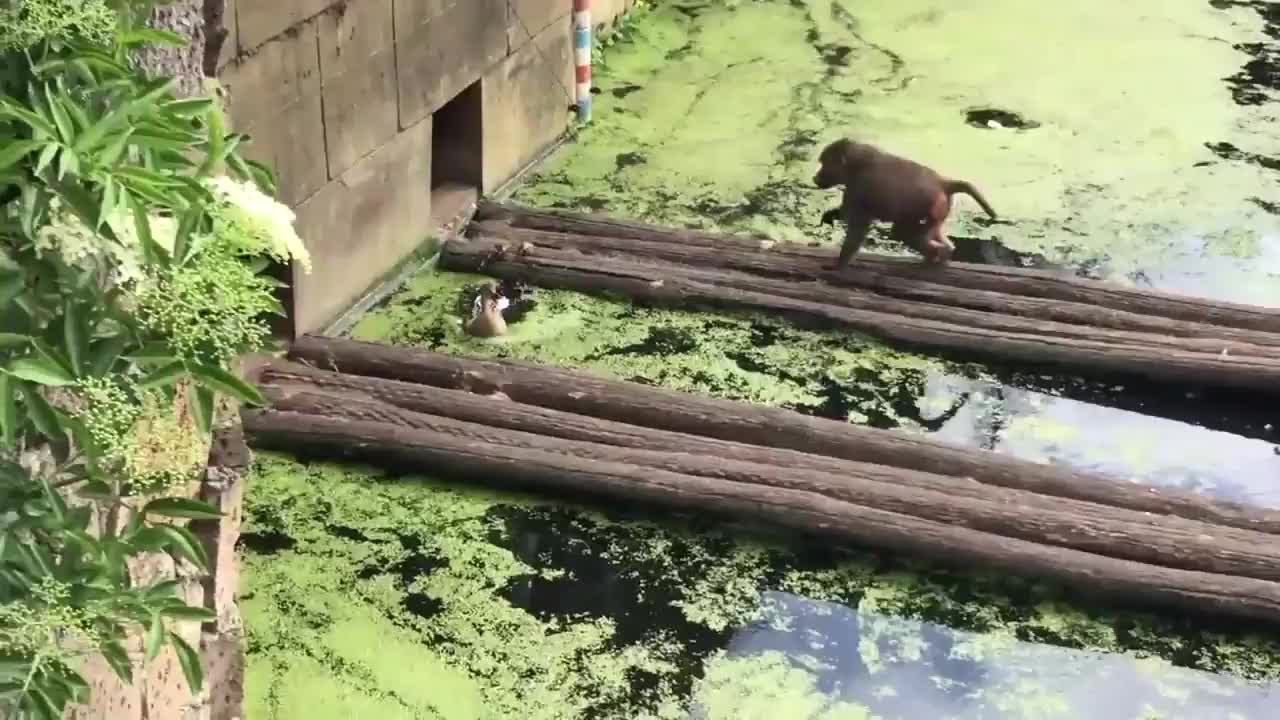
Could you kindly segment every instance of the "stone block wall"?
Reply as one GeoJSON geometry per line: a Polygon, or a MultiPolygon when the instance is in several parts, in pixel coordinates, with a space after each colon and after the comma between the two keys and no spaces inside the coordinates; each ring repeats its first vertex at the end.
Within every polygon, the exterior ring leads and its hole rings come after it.
{"type": "MultiPolygon", "coordinates": [[[[282,199],[296,210],[299,230],[313,257],[313,272],[293,275],[293,333],[320,331],[409,256],[450,217],[432,202],[432,188],[448,180],[457,199],[459,182],[481,193],[494,189],[520,171],[569,127],[573,98],[572,0],[219,0],[221,12],[204,14],[221,21],[227,34],[215,62],[236,129],[252,138],[245,155],[275,167],[282,199]],[[433,153],[437,172],[450,167],[450,177],[433,177],[433,153]]],[[[599,26],[607,26],[631,4],[631,0],[596,0],[592,15],[599,26]]]]}

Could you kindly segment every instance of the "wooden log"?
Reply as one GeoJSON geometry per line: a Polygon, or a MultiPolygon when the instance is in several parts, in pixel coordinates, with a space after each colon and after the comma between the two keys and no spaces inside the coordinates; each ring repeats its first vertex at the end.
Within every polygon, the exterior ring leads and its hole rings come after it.
{"type": "Polygon", "coordinates": [[[430,468],[434,474],[495,484],[594,495],[738,518],[757,524],[764,521],[796,530],[964,566],[975,565],[1048,579],[1093,597],[1101,595],[1195,612],[1215,612],[1264,621],[1280,620],[1280,585],[1270,581],[1162,567],[1016,539],[850,503],[813,492],[687,475],[619,462],[593,460],[389,424],[267,410],[244,412],[245,429],[256,447],[365,459],[400,467],[430,468]]]}
{"type": "Polygon", "coordinates": [[[784,448],[805,453],[973,479],[987,484],[1271,533],[1280,533],[1280,512],[1074,471],[1065,467],[1034,463],[899,432],[858,426],[781,409],[693,395],[634,383],[601,378],[590,373],[527,363],[464,358],[413,348],[394,347],[345,339],[304,336],[292,343],[288,357],[318,368],[492,395],[497,393],[516,402],[624,423],[766,447],[784,448]]]}
{"type": "MultiPolygon", "coordinates": [[[[971,321],[985,327],[1024,327],[1047,321],[1079,326],[1077,332],[1087,333],[1096,329],[1124,330],[1180,338],[1212,339],[1248,346],[1280,347],[1280,334],[1169,318],[1097,305],[972,288],[959,288],[928,281],[925,276],[909,279],[862,267],[838,274],[825,270],[829,257],[799,255],[763,249],[742,242],[720,247],[597,236],[518,228],[505,223],[491,221],[471,224],[467,238],[506,244],[515,249],[530,244],[537,255],[566,258],[555,249],[611,257],[606,266],[638,260],[655,261],[655,271],[683,273],[686,279],[721,283],[741,289],[759,289],[788,297],[957,322],[971,321]]],[[[1229,346],[1218,343],[1218,351],[1229,346]]],[[[600,267],[599,257],[591,259],[600,267]]]]}
{"type": "MultiPolygon", "coordinates": [[[[929,268],[914,260],[883,257],[868,253],[859,255],[856,267],[846,270],[844,275],[871,273],[950,286],[1002,292],[1007,294],[1083,303],[1152,316],[1280,334],[1280,309],[1209,300],[1160,291],[1126,288],[1048,271],[954,262],[943,268],[929,268]]],[[[616,219],[598,215],[586,215],[557,210],[541,210],[513,204],[485,202],[480,205],[475,219],[481,221],[497,220],[521,228],[722,249],[742,248],[744,244],[760,245],[760,240],[678,229],[616,219]]],[[[834,256],[833,250],[786,243],[773,243],[768,251],[769,255],[787,255],[829,262],[834,256]]]]}
{"type": "Polygon", "coordinates": [[[469,268],[504,260],[643,279],[675,279],[713,287],[723,287],[828,305],[988,330],[1003,334],[1043,335],[1067,340],[1160,347],[1181,351],[1260,357],[1280,362],[1280,334],[1261,333],[1160,318],[1150,318],[1103,308],[1031,298],[1038,314],[1019,296],[985,293],[1005,301],[1004,312],[966,307],[963,298],[977,291],[950,290],[960,305],[883,296],[873,291],[833,286],[799,274],[790,279],[776,279],[732,262],[732,253],[705,252],[703,258],[674,245],[672,254],[634,255],[610,251],[609,259],[602,261],[594,248],[598,239],[522,230],[493,233],[483,224],[470,230],[468,243],[453,246],[448,252],[475,258],[464,262],[469,268]],[[544,242],[525,252],[496,258],[495,249],[511,245],[534,233],[544,242]],[[1071,321],[1058,321],[1045,305],[1067,306],[1071,321]]]}
{"type": "Polygon", "coordinates": [[[1069,333],[1050,323],[1047,335],[1034,330],[1040,323],[1007,319],[1003,322],[1032,326],[1019,333],[794,299],[755,290],[741,290],[721,283],[697,282],[646,264],[613,260],[606,264],[587,256],[556,257],[540,254],[495,256],[489,244],[450,242],[441,254],[441,266],[450,270],[485,273],[500,278],[596,294],[619,295],[658,304],[770,313],[809,327],[843,327],[907,346],[963,353],[970,356],[1060,366],[1087,373],[1118,373],[1160,381],[1185,382],[1271,393],[1280,389],[1280,354],[1248,345],[1242,355],[1232,355],[1224,343],[1209,342],[1212,353],[1194,341],[1147,335],[1143,344],[1129,332],[1094,330],[1101,339],[1087,339],[1081,332],[1069,333]]]}
{"type": "MultiPolygon", "coordinates": [[[[1030,541],[1168,567],[1280,581],[1280,537],[1193,521],[979,485],[974,497],[951,492],[948,485],[977,485],[955,478],[932,476],[934,487],[921,487],[914,471],[879,468],[874,475],[825,473],[773,463],[750,462],[730,456],[709,456],[694,451],[679,438],[665,450],[647,450],[565,439],[406,410],[352,393],[319,392],[310,384],[264,384],[263,390],[277,411],[394,425],[494,444],[592,460],[655,468],[675,473],[813,492],[854,504],[1030,541]]],[[[490,417],[500,415],[508,403],[490,402],[490,417]]]]}

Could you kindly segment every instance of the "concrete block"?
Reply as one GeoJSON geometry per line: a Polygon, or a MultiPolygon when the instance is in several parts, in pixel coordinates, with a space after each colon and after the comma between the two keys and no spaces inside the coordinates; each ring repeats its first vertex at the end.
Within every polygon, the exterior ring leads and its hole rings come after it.
{"type": "Polygon", "coordinates": [[[239,54],[251,53],[269,40],[290,34],[297,25],[317,15],[329,7],[343,2],[343,0],[238,0],[236,10],[239,54]]]}
{"type": "Polygon", "coordinates": [[[246,125],[240,122],[233,111],[236,130],[248,134],[252,141],[243,147],[242,153],[245,157],[264,163],[273,169],[277,177],[278,195],[281,201],[292,207],[314,194],[327,182],[328,176],[321,95],[317,92],[282,107],[277,104],[273,116],[246,125]]]}
{"type": "MultiPolygon", "coordinates": [[[[425,118],[478,79],[485,71],[506,54],[507,44],[506,22],[494,22],[494,18],[506,18],[506,0],[466,0],[452,5],[417,28],[413,34],[402,34],[398,23],[396,34],[396,48],[401,128],[410,126],[425,118]]],[[[398,9],[403,1],[397,0],[398,9]]]]}
{"type": "Polygon", "coordinates": [[[513,53],[525,45],[553,23],[571,17],[573,4],[571,0],[511,0],[508,4],[507,30],[508,34],[508,52],[513,53]]]}
{"type": "Polygon", "coordinates": [[[337,177],[350,168],[361,158],[388,141],[398,133],[398,92],[395,59],[392,49],[365,58],[363,65],[334,78],[326,78],[323,88],[323,119],[327,154],[328,180],[337,177]]]}
{"type": "MultiPolygon", "coordinates": [[[[257,52],[239,58],[237,62],[224,69],[219,78],[228,96],[234,122],[238,125],[254,124],[262,120],[276,120],[281,107],[306,97],[319,95],[321,77],[317,46],[317,24],[312,22],[298,27],[295,31],[270,41],[260,47],[257,52]]],[[[252,0],[238,0],[241,5],[248,4],[252,0]]]]}
{"type": "Polygon", "coordinates": [[[572,102],[574,78],[571,21],[567,18],[550,25],[530,43],[500,63],[485,76],[482,83],[484,156],[483,173],[483,191],[489,192],[513,176],[565,131],[571,118],[568,107],[572,102]]]}
{"type": "Polygon", "coordinates": [[[426,239],[430,224],[431,145],[432,125],[429,119],[405,130],[331,182],[297,208],[297,227],[312,256],[313,267],[310,274],[294,271],[294,309],[296,330],[299,334],[321,330],[413,251],[426,239]]]}
{"type": "Polygon", "coordinates": [[[215,66],[219,72],[235,60],[239,53],[239,42],[238,25],[236,17],[236,8],[239,0],[223,0],[222,25],[227,34],[220,49],[219,55],[215,66]]]}
{"type": "MultiPolygon", "coordinates": [[[[394,22],[397,42],[403,39],[415,37],[423,25],[459,4],[460,0],[393,0],[394,22]]],[[[461,0],[468,3],[474,0],[461,0]]]]}
{"type": "Polygon", "coordinates": [[[239,720],[243,716],[244,670],[245,661],[243,639],[238,635],[204,633],[201,644],[201,655],[206,677],[207,696],[206,703],[209,720],[239,720]]]}
{"type": "Polygon", "coordinates": [[[317,19],[320,70],[324,102],[324,119],[329,179],[335,178],[352,166],[356,161],[393,137],[398,130],[398,91],[394,52],[393,0],[352,0],[348,5],[328,11],[317,19]]]}
{"type": "Polygon", "coordinates": [[[376,54],[393,51],[394,47],[393,0],[350,0],[346,5],[337,7],[317,18],[321,76],[324,82],[349,73],[366,69],[368,59],[376,54]]]}

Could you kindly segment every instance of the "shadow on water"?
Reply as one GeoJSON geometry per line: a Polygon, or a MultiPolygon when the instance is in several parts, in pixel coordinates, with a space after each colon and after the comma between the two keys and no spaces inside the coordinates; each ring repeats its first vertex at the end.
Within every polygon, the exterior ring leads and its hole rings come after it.
{"type": "MultiPolygon", "coordinates": [[[[662,553],[653,553],[644,534],[635,530],[643,514],[610,512],[606,523],[561,509],[502,506],[491,511],[502,523],[488,540],[511,551],[535,572],[512,579],[501,592],[508,601],[547,622],[568,623],[599,619],[614,623],[613,652],[638,645],[667,647],[679,674],[665,676],[665,691],[693,699],[690,718],[727,717],[725,696],[744,699],[765,691],[796,699],[775,686],[786,685],[824,708],[807,707],[794,717],[819,717],[843,704],[861,706],[882,720],[912,720],[938,717],[988,719],[1043,717],[1129,720],[1139,717],[1184,717],[1210,720],[1269,716],[1266,710],[1280,695],[1280,688],[1193,669],[1205,649],[1190,635],[1178,643],[1186,652],[1170,654],[1173,664],[1141,655],[1088,651],[1058,638],[1052,628],[995,636],[981,631],[983,621],[951,611],[964,603],[921,603],[922,617],[891,616],[864,608],[861,589],[832,589],[838,601],[821,601],[777,590],[785,570],[830,568],[843,557],[814,544],[796,540],[767,551],[766,570],[751,581],[761,609],[751,621],[736,623],[721,631],[687,620],[678,607],[690,578],[705,576],[734,545],[703,517],[693,535],[665,535],[662,553]],[[715,696],[716,713],[709,715],[697,703],[715,696]]],[[[660,676],[634,670],[628,698],[590,708],[589,717],[635,716],[661,699],[660,676]]],[[[1011,618],[1035,606],[1045,596],[1011,593],[1011,618]]],[[[903,568],[883,557],[867,567],[877,573],[894,573],[903,568]]],[[[1142,640],[1126,641],[1123,623],[1114,627],[1122,649],[1142,650],[1142,640]]]]}

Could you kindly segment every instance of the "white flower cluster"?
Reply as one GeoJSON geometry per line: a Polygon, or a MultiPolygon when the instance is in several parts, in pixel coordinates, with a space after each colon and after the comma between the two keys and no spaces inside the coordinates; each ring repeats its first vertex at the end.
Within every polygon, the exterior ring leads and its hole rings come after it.
{"type": "Polygon", "coordinates": [[[214,235],[233,244],[240,251],[255,255],[266,253],[279,260],[296,260],[308,274],[311,268],[309,252],[294,228],[295,215],[291,209],[263,192],[253,182],[240,182],[224,176],[210,178],[207,183],[213,193],[222,203],[222,207],[214,213],[214,235]]]}
{"type": "MultiPolygon", "coordinates": [[[[112,285],[134,288],[148,279],[145,256],[135,219],[125,206],[120,206],[108,212],[104,221],[117,239],[110,240],[90,227],[75,213],[53,198],[49,210],[49,222],[37,231],[35,245],[38,254],[57,253],[67,264],[89,272],[105,270],[112,285]]],[[[311,268],[310,255],[294,227],[295,216],[291,209],[262,192],[252,182],[240,182],[224,176],[209,178],[205,183],[218,201],[218,207],[210,208],[214,223],[213,234],[237,252],[252,256],[267,254],[281,261],[297,260],[308,274],[311,268]]],[[[156,243],[172,253],[178,225],[176,218],[152,214],[148,219],[151,234],[156,243]]]]}
{"type": "MultiPolygon", "coordinates": [[[[131,286],[146,278],[142,245],[133,216],[122,208],[111,210],[104,220],[118,240],[110,240],[87,225],[77,214],[61,205],[56,197],[50,201],[49,222],[36,231],[35,248],[38,254],[56,253],[69,265],[91,273],[105,268],[112,284],[119,286],[131,286]]],[[[170,218],[152,216],[149,220],[152,235],[156,242],[170,251],[176,236],[177,222],[170,218]]]]}

